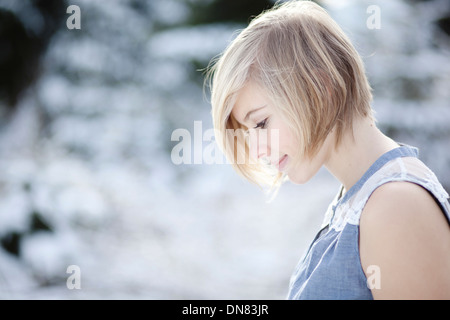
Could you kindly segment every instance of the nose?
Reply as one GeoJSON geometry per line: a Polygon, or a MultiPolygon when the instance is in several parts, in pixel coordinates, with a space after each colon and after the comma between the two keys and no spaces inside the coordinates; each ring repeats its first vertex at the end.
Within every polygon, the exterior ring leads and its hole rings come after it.
{"type": "Polygon", "coordinates": [[[270,137],[269,134],[269,130],[265,129],[252,129],[248,131],[249,143],[250,159],[258,163],[262,162],[267,165],[273,164],[277,164],[279,160],[279,132],[275,129],[270,131],[270,137]]]}
{"type": "Polygon", "coordinates": [[[270,162],[270,145],[268,139],[267,140],[268,134],[268,130],[264,129],[250,129],[248,132],[250,159],[257,162],[260,161],[266,162],[270,162]]]}

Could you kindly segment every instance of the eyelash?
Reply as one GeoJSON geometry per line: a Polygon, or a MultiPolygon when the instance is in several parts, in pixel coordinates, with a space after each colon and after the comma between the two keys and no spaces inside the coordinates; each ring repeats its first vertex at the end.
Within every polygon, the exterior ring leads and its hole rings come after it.
{"type": "Polygon", "coordinates": [[[257,123],[256,127],[254,127],[255,129],[259,128],[263,129],[265,128],[267,124],[268,118],[267,118],[262,121],[258,123],[257,123]]]}

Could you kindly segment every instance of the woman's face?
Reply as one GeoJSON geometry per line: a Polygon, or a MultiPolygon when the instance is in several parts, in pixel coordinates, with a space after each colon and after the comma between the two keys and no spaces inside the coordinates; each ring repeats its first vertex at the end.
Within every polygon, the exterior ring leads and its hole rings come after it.
{"type": "Polygon", "coordinates": [[[325,163],[328,158],[332,145],[331,133],[325,141],[314,158],[310,159],[305,157],[295,160],[301,147],[296,140],[290,129],[275,108],[271,105],[270,101],[264,91],[250,81],[238,94],[236,103],[232,111],[232,115],[240,124],[249,129],[250,132],[249,137],[250,154],[259,159],[264,159],[280,171],[286,174],[292,182],[300,184],[304,183],[311,179],[325,163]]]}

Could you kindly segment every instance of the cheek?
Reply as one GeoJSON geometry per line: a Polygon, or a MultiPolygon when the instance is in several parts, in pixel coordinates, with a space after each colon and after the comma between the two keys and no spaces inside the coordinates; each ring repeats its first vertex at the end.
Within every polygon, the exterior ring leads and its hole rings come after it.
{"type": "Polygon", "coordinates": [[[278,149],[280,154],[282,155],[287,154],[290,156],[294,156],[294,153],[296,153],[298,149],[298,144],[296,144],[290,131],[284,128],[278,130],[278,134],[277,132],[278,138],[273,142],[277,143],[278,149]]]}
{"type": "Polygon", "coordinates": [[[288,176],[291,181],[298,184],[303,184],[309,181],[320,169],[326,162],[327,158],[328,151],[330,147],[330,143],[324,143],[318,154],[315,157],[311,159],[302,158],[292,165],[288,172],[288,176]]]}
{"type": "Polygon", "coordinates": [[[314,162],[304,161],[299,161],[294,165],[290,168],[287,174],[289,178],[290,181],[297,184],[303,184],[307,182],[317,173],[320,168],[320,164],[318,167],[314,162]]]}
{"type": "Polygon", "coordinates": [[[289,157],[293,157],[297,149],[290,134],[286,131],[282,129],[277,129],[275,133],[271,131],[270,144],[270,153],[273,160],[278,160],[283,156],[287,154],[289,157]]]}

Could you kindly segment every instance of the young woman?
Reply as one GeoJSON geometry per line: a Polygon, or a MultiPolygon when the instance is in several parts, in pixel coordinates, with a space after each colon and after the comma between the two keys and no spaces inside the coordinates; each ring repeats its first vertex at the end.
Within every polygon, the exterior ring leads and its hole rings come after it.
{"type": "Polygon", "coordinates": [[[310,1],[292,1],[279,5],[255,18],[232,42],[210,69],[212,113],[217,142],[237,171],[250,181],[276,189],[287,179],[295,183],[306,183],[323,165],[343,184],[325,215],[323,226],[299,263],[291,279],[288,299],[450,299],[450,207],[447,194],[431,170],[419,160],[416,148],[399,144],[383,134],[377,127],[371,107],[371,89],[366,77],[362,61],[343,31],[321,7],[310,1]],[[261,137],[263,132],[276,139],[261,137]]]}

